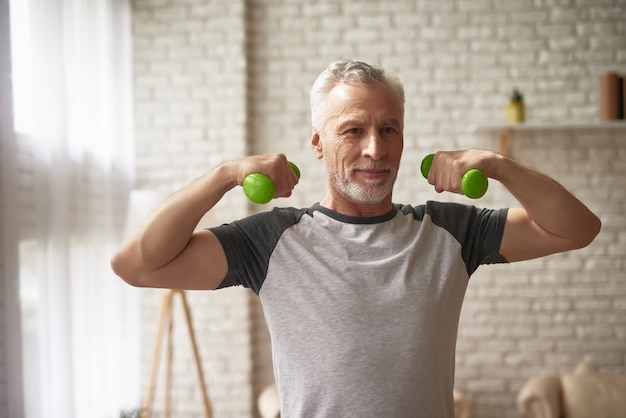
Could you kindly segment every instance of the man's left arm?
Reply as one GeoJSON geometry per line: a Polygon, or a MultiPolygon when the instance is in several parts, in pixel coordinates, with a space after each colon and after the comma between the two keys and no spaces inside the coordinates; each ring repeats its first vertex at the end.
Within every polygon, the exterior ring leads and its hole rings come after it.
{"type": "Polygon", "coordinates": [[[478,168],[484,171],[487,176],[501,182],[519,202],[522,207],[509,209],[500,248],[501,255],[511,262],[536,258],[555,253],[582,248],[590,244],[599,232],[601,227],[601,220],[577,198],[556,181],[505,156],[491,151],[471,150],[469,151],[441,152],[436,154],[428,181],[439,191],[450,191],[460,193],[460,179],[465,172],[472,168],[478,168]]]}
{"type": "Polygon", "coordinates": [[[555,253],[582,248],[590,244],[600,231],[601,221],[590,209],[561,185],[549,177],[528,168],[509,158],[499,157],[492,164],[491,177],[501,182],[520,203],[522,207],[509,209],[503,236],[500,252],[509,262],[518,261],[540,257],[555,253]]]}

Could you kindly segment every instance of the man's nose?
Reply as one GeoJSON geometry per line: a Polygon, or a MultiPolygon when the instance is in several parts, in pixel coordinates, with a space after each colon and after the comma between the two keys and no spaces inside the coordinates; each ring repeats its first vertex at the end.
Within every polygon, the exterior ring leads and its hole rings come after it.
{"type": "Polygon", "coordinates": [[[385,152],[384,147],[384,143],[382,138],[379,132],[375,132],[370,134],[365,138],[366,142],[363,155],[374,160],[379,160],[383,157],[385,152]]]}

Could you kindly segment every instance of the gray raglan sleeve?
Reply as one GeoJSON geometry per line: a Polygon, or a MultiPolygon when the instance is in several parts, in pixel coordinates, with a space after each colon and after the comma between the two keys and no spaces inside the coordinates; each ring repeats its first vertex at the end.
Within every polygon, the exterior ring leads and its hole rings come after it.
{"type": "Polygon", "coordinates": [[[292,209],[275,209],[269,212],[262,212],[231,223],[209,228],[216,236],[221,244],[227,259],[228,267],[228,273],[218,288],[222,288],[234,286],[243,286],[251,289],[258,295],[265,278],[268,268],[270,258],[283,232],[289,227],[297,222],[299,212],[292,209]]]}
{"type": "Polygon", "coordinates": [[[482,264],[506,263],[508,261],[499,253],[508,209],[486,209],[473,206],[450,203],[429,202],[426,207],[426,211],[431,215],[434,223],[448,230],[462,246],[462,256],[467,268],[469,276],[482,264]]]}

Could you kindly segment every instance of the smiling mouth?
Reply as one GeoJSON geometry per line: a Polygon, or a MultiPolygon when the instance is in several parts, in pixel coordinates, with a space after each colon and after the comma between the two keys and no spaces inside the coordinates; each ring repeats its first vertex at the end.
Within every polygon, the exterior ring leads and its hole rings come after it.
{"type": "Polygon", "coordinates": [[[353,170],[355,171],[353,172],[358,173],[364,177],[370,179],[376,179],[384,177],[389,174],[390,170],[385,168],[361,168],[353,170]]]}

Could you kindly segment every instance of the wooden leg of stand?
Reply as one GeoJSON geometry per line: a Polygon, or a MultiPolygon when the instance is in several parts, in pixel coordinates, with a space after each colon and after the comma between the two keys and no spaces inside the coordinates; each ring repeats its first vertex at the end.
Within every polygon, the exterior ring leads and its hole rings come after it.
{"type": "Polygon", "coordinates": [[[202,368],[192,323],[190,310],[187,301],[185,293],[181,291],[181,297],[184,309],[184,312],[192,346],[198,378],[200,383],[204,406],[205,410],[206,418],[211,418],[212,413],[211,409],[211,405],[208,397],[202,368]]]}
{"type": "Polygon", "coordinates": [[[153,354],[148,392],[144,406],[142,409],[141,418],[150,418],[152,413],[152,407],[156,385],[159,357],[163,331],[167,320],[171,318],[171,306],[173,294],[171,291],[165,291],[163,295],[158,328],[153,354]]]}
{"type": "Polygon", "coordinates": [[[167,339],[166,354],[166,374],[165,397],[165,407],[164,418],[170,418],[171,414],[171,398],[172,376],[173,352],[173,335],[174,315],[173,311],[174,301],[174,293],[172,293],[171,309],[171,313],[169,318],[167,339]]]}

